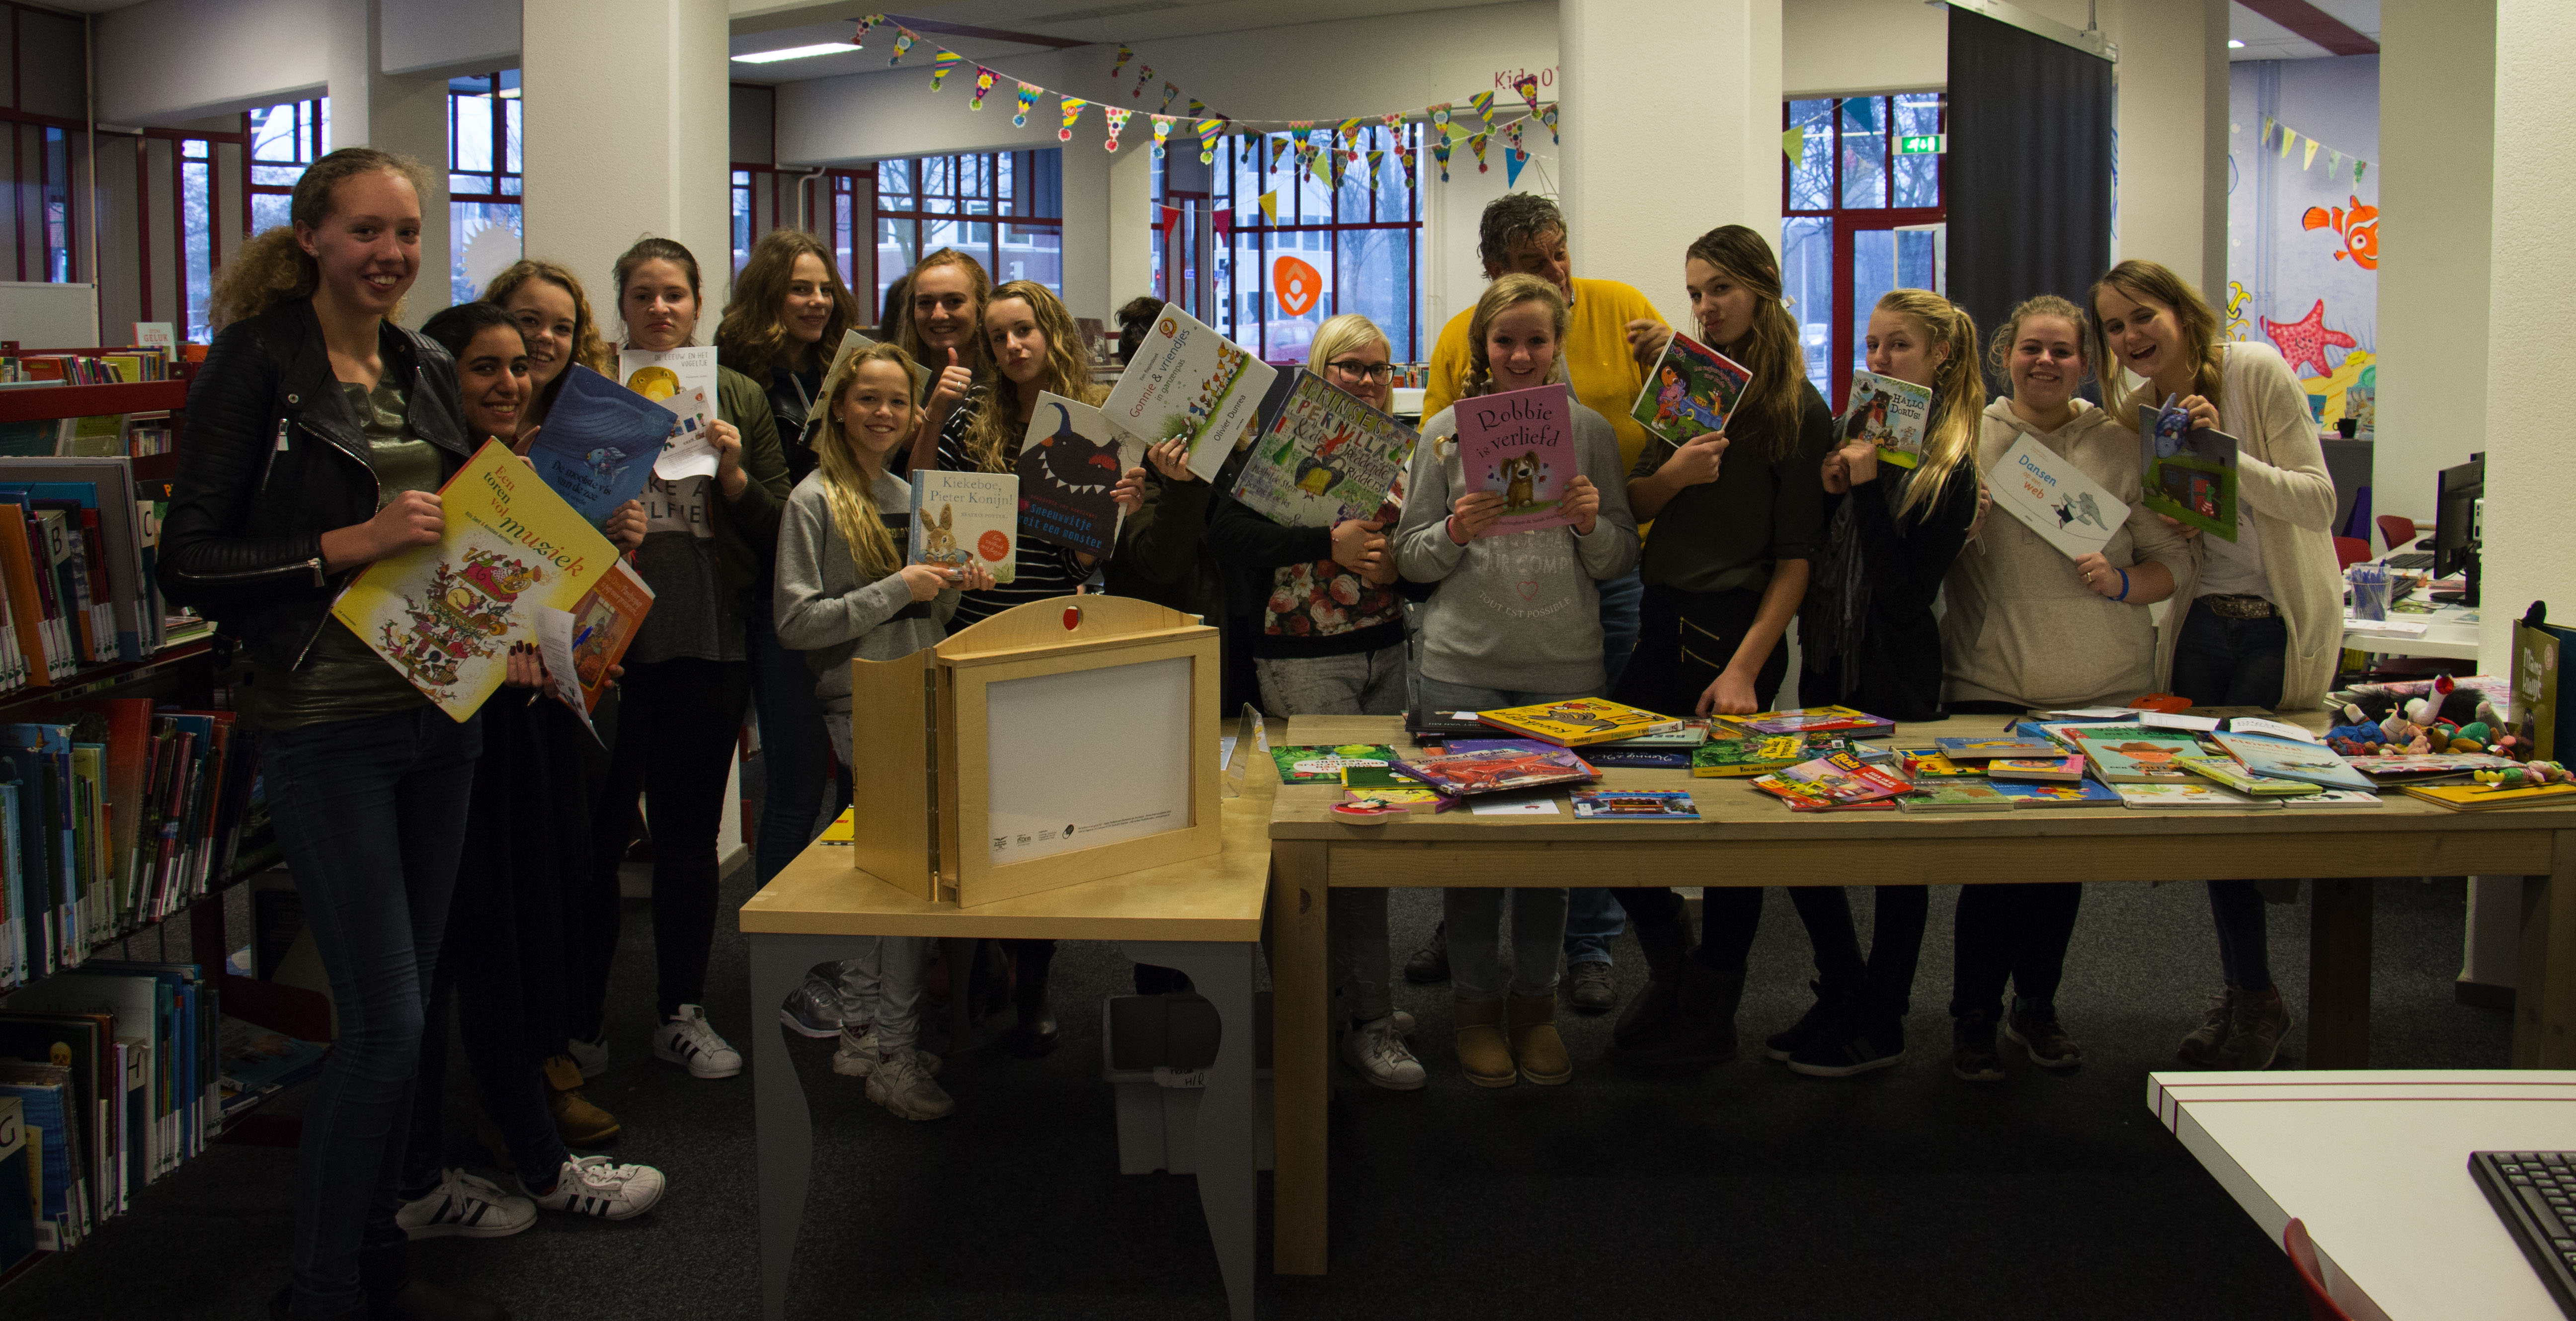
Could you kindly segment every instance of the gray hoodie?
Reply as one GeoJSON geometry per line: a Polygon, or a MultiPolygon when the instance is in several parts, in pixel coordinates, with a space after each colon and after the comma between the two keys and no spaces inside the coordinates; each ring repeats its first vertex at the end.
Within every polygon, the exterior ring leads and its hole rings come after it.
{"type": "MultiPolygon", "coordinates": [[[[899,573],[865,582],[832,516],[819,471],[809,475],[792,490],[781,519],[773,603],[777,636],[782,646],[803,652],[818,681],[816,691],[829,713],[845,714],[851,709],[849,664],[852,659],[893,660],[934,645],[946,637],[945,625],[958,608],[958,589],[945,589],[932,602],[916,603],[899,573]]],[[[899,548],[907,544],[911,487],[899,477],[880,475],[871,494],[899,548]]]]}
{"type": "Polygon", "coordinates": [[[1593,534],[1579,537],[1570,526],[1481,537],[1463,547],[1450,540],[1445,525],[1455,499],[1472,491],[1462,473],[1454,407],[1436,414],[1422,426],[1408,475],[1405,509],[1395,540],[1398,572],[1406,579],[1440,584],[1423,608],[1421,673],[1442,683],[1511,691],[1563,693],[1597,690],[1605,681],[1597,582],[1626,574],[1638,562],[1639,536],[1627,500],[1615,430],[1599,413],[1578,403],[1573,408],[1577,467],[1600,490],[1600,507],[1593,534]]]}

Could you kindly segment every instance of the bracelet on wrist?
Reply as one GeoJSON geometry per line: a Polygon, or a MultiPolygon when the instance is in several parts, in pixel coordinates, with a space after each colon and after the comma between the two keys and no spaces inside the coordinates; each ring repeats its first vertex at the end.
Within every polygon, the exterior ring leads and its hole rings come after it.
{"type": "Polygon", "coordinates": [[[2126,601],[2130,593],[2131,586],[2130,577],[2125,569],[2119,569],[2122,586],[2116,600],[2122,602],[2126,601]]]}

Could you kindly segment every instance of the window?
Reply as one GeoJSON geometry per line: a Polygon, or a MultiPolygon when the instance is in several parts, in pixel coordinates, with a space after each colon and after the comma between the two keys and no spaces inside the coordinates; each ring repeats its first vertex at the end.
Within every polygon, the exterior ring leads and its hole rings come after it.
{"type": "MultiPolygon", "coordinates": [[[[1420,358],[1420,208],[1416,185],[1402,174],[1404,157],[1374,128],[1357,139],[1361,160],[1347,161],[1338,187],[1317,179],[1297,161],[1293,134],[1242,135],[1225,140],[1215,166],[1203,166],[1182,147],[1156,164],[1154,187],[1158,205],[1152,243],[1157,296],[1176,302],[1270,363],[1302,363],[1315,329],[1330,316],[1352,311],[1366,315],[1387,334],[1394,357],[1408,362],[1420,358]],[[1201,310],[1201,252],[1211,262],[1202,282],[1209,295],[1201,310]],[[1380,151],[1375,170],[1369,154],[1380,151]]],[[[1418,160],[1421,143],[1418,125],[1397,128],[1418,160]]]]}
{"type": "Polygon", "coordinates": [[[1852,371],[1864,367],[1867,319],[1878,298],[1895,287],[1942,289],[1945,155],[1902,153],[1899,138],[1945,132],[1945,97],[1936,91],[1885,96],[1796,100],[1785,103],[1785,127],[1804,132],[1803,154],[1784,164],[1783,228],[1780,247],[1785,290],[1800,328],[1809,378],[1832,405],[1846,398],[1852,371]]]}
{"type": "Polygon", "coordinates": [[[1025,278],[1062,293],[1062,229],[1061,148],[1035,151],[960,154],[880,161],[875,165],[875,301],[881,305],[887,289],[926,253],[952,246],[980,260],[996,284],[1025,278]]]}
{"type": "Polygon", "coordinates": [[[474,301],[483,287],[522,255],[522,105],[518,70],[504,70],[493,74],[452,78],[449,83],[448,111],[450,236],[450,274],[453,302],[474,301]]]}
{"type": "Polygon", "coordinates": [[[251,144],[250,183],[251,233],[256,234],[289,223],[292,189],[306,167],[329,151],[328,97],[281,104],[248,112],[245,117],[251,144]]]}
{"type": "Polygon", "coordinates": [[[0,185],[7,197],[0,205],[0,281],[69,282],[96,279],[95,263],[88,249],[92,192],[82,184],[92,148],[85,125],[81,66],[85,42],[83,19],[0,0],[0,138],[0,185]]]}
{"type": "Polygon", "coordinates": [[[180,248],[179,297],[185,311],[181,338],[196,343],[211,343],[210,308],[212,273],[219,261],[213,212],[212,143],[203,137],[180,141],[177,167],[179,175],[178,206],[180,248]]]}

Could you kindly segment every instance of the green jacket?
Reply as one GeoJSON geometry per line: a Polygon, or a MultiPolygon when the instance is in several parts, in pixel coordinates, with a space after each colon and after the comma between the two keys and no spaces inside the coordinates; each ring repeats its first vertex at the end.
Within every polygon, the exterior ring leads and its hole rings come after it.
{"type": "Polygon", "coordinates": [[[729,501],[719,495],[711,502],[713,531],[721,586],[744,614],[770,611],[770,587],[782,514],[791,485],[766,391],[744,374],[721,366],[718,372],[718,416],[738,430],[741,444],[740,464],[749,478],[740,497],[729,501]]]}

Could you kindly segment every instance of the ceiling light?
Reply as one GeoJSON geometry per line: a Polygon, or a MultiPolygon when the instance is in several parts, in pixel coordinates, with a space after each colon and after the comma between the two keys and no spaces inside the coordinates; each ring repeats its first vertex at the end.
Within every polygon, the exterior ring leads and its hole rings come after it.
{"type": "Polygon", "coordinates": [[[2240,49],[2244,48],[2246,43],[2241,40],[2230,39],[2227,46],[2231,49],[2240,49]]]}
{"type": "Polygon", "coordinates": [[[733,62],[760,64],[851,52],[854,48],[849,41],[835,41],[731,56],[733,62]]]}
{"type": "Polygon", "coordinates": [[[497,94],[499,99],[520,99],[522,89],[514,87],[501,89],[497,94]]]}

